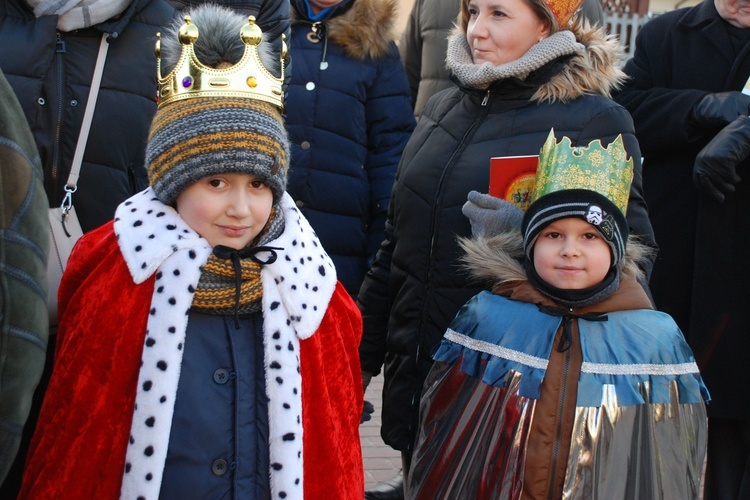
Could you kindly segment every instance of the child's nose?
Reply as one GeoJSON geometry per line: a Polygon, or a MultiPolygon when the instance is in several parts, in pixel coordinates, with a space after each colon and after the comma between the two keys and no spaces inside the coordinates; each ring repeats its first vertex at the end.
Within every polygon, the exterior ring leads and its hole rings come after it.
{"type": "Polygon", "coordinates": [[[576,256],[580,254],[579,246],[577,240],[573,238],[566,238],[563,243],[561,251],[561,254],[565,256],[576,256]]]}
{"type": "Polygon", "coordinates": [[[227,213],[232,216],[239,218],[247,217],[251,213],[250,206],[250,194],[242,190],[237,190],[232,192],[227,209],[227,213]]]}

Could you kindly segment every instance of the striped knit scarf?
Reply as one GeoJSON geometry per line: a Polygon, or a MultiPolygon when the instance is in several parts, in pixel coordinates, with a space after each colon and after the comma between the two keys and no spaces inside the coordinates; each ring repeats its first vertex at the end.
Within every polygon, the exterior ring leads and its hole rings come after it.
{"type": "Polygon", "coordinates": [[[55,15],[59,16],[57,26],[60,31],[67,32],[96,25],[108,20],[122,13],[131,4],[132,0],[25,0],[33,9],[36,17],[55,15]]]}
{"type": "Polygon", "coordinates": [[[260,276],[262,265],[276,260],[276,248],[264,246],[264,243],[274,240],[283,232],[284,226],[283,216],[276,217],[280,213],[275,205],[266,226],[256,240],[247,247],[239,251],[227,247],[217,246],[207,260],[198,283],[191,308],[201,313],[215,315],[244,315],[260,311],[261,307],[262,286],[260,276]]]}

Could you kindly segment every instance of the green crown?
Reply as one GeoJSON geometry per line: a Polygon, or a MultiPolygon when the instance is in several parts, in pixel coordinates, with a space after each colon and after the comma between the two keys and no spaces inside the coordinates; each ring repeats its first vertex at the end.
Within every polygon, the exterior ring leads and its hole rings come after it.
{"type": "Polygon", "coordinates": [[[570,139],[565,137],[557,144],[553,128],[540,152],[535,185],[531,200],[536,200],[544,195],[561,190],[580,189],[594,191],[606,197],[625,214],[626,212],[633,174],[633,159],[627,157],[621,134],[605,149],[598,138],[585,147],[573,147],[570,139]]]}

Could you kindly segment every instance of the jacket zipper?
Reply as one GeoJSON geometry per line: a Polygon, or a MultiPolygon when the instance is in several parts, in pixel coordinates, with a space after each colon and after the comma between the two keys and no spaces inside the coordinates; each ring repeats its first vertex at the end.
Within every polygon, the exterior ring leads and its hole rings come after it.
{"type": "MultiPolygon", "coordinates": [[[[439,180],[433,206],[434,207],[430,223],[430,242],[428,254],[428,271],[426,283],[430,282],[433,271],[433,265],[434,241],[435,237],[434,230],[437,224],[436,220],[439,213],[438,207],[441,199],[445,178],[451,166],[464,150],[468,142],[473,136],[476,130],[484,120],[488,113],[486,106],[486,102],[489,98],[489,90],[482,103],[482,107],[481,112],[477,114],[475,119],[470,127],[466,132],[448,160],[445,164],[439,180]]],[[[416,354],[416,365],[419,366],[422,336],[420,335],[417,345],[416,354]]],[[[424,319],[424,309],[420,319],[420,329],[424,319]]],[[[425,293],[429,289],[429,285],[426,285],[425,293]]]]}
{"type": "MultiPolygon", "coordinates": [[[[439,205],[446,175],[451,166],[455,160],[465,148],[467,143],[474,134],[476,130],[483,121],[488,113],[486,106],[489,96],[489,90],[482,103],[482,108],[469,128],[464,135],[451,156],[445,164],[438,183],[434,200],[432,216],[430,222],[430,241],[428,255],[427,276],[426,283],[430,282],[433,271],[433,265],[434,241],[435,237],[434,230],[437,224],[436,220],[439,212],[437,208],[439,205]]],[[[420,334],[418,338],[414,363],[415,370],[419,371],[422,341],[422,335],[420,334]]],[[[421,332],[421,327],[424,322],[425,309],[423,309],[417,329],[417,331],[421,332]]],[[[419,398],[412,394],[411,406],[413,407],[419,404],[419,398]]],[[[428,283],[425,288],[425,297],[426,299],[430,287],[428,283]]],[[[408,430],[413,431],[413,427],[410,422],[408,430]]],[[[411,445],[408,450],[411,451],[411,445]]]]}
{"type": "Polygon", "coordinates": [[[491,90],[488,89],[487,92],[482,101],[481,106],[484,107],[486,106],[488,102],[491,95],[491,90]]]}
{"type": "Polygon", "coordinates": [[[53,155],[51,171],[50,188],[49,193],[55,193],[49,197],[54,200],[55,206],[58,202],[58,169],[60,161],[60,136],[63,107],[63,68],[64,54],[66,54],[66,47],[65,42],[62,38],[58,30],[56,37],[56,45],[55,54],[56,62],[57,110],[56,123],[54,137],[53,155]]]}
{"type": "MultiPolygon", "coordinates": [[[[565,356],[562,386],[560,393],[558,412],[553,450],[553,457],[548,494],[548,499],[551,500],[555,498],[555,490],[556,474],[558,463],[560,448],[560,443],[562,432],[564,408],[565,404],[569,374],[570,361],[572,348],[565,350],[565,356]]],[[[572,314],[572,307],[570,311],[572,314]]]]}

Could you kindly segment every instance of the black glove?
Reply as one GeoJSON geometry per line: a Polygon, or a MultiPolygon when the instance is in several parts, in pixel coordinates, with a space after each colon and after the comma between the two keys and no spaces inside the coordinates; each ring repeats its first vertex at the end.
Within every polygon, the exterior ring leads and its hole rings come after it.
{"type": "Polygon", "coordinates": [[[693,170],[693,178],[696,185],[705,192],[711,195],[719,201],[723,202],[727,193],[735,192],[735,186],[741,179],[736,172],[736,166],[750,156],[750,119],[746,116],[740,116],[720,131],[701,151],[696,158],[693,170]]]}
{"type": "Polygon", "coordinates": [[[711,127],[716,128],[723,127],[735,120],[738,116],[750,114],[750,96],[741,93],[737,91],[731,91],[727,92],[706,94],[694,107],[691,114],[691,120],[693,124],[702,127],[711,127]]]}
{"type": "Polygon", "coordinates": [[[508,201],[475,191],[469,191],[468,200],[462,207],[462,213],[470,220],[473,237],[480,236],[491,237],[509,230],[520,229],[523,217],[523,211],[508,201]]]}
{"type": "MultiPolygon", "coordinates": [[[[374,406],[368,401],[364,400],[363,404],[363,408],[360,423],[368,422],[371,418],[371,416],[374,412],[374,406]]],[[[363,393],[367,390],[373,376],[370,372],[362,371],[363,393]]]]}
{"type": "Polygon", "coordinates": [[[372,416],[374,412],[374,405],[370,402],[364,399],[363,411],[361,417],[360,424],[371,420],[372,416]]]}

